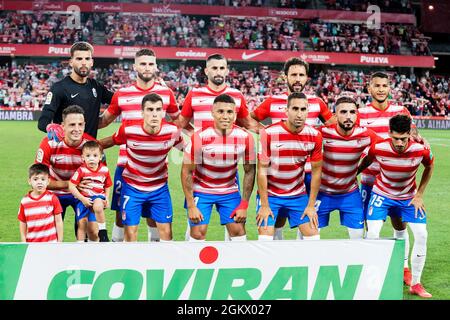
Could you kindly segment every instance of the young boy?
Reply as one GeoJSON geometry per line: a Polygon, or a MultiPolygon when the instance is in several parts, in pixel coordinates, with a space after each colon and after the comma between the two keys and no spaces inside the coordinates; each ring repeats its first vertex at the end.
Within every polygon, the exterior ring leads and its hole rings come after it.
{"type": "Polygon", "coordinates": [[[33,164],[29,169],[29,177],[28,182],[32,189],[27,195],[22,198],[18,214],[18,218],[20,222],[20,234],[22,242],[63,242],[63,231],[62,208],[56,195],[47,190],[49,182],[49,168],[43,164],[33,164]]]}
{"type": "Polygon", "coordinates": [[[69,185],[69,189],[74,196],[78,200],[76,218],[78,225],[78,231],[77,238],[79,242],[84,241],[86,232],[90,241],[108,242],[109,240],[107,235],[104,210],[108,206],[108,202],[110,191],[110,187],[112,184],[108,168],[101,162],[102,158],[102,150],[97,141],[87,141],[82,148],[82,154],[83,164],[79,167],[70,180],[69,185]],[[89,188],[85,188],[81,193],[77,188],[77,185],[83,180],[89,183],[89,188]]]}

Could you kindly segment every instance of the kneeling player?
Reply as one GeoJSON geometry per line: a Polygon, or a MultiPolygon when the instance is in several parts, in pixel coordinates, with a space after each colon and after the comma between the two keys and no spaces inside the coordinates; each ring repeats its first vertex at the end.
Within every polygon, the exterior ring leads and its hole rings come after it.
{"type": "Polygon", "coordinates": [[[120,202],[123,224],[125,228],[125,242],[137,241],[137,233],[142,213],[147,214],[156,222],[161,241],[172,241],[172,229],[171,225],[173,214],[171,199],[167,182],[168,177],[167,158],[168,153],[174,146],[181,150],[183,146],[183,140],[181,136],[181,131],[178,127],[163,120],[163,100],[158,94],[152,93],[145,96],[142,100],[142,111],[143,119],[133,124],[122,124],[118,132],[110,137],[102,139],[100,143],[106,148],[115,145],[126,144],[128,158],[123,173],[123,182],[120,202]]]}
{"type": "Polygon", "coordinates": [[[423,195],[427,185],[431,178],[434,165],[434,160],[431,151],[423,145],[410,140],[411,118],[405,115],[398,115],[391,118],[389,122],[390,132],[390,138],[376,144],[370,148],[368,156],[363,160],[357,172],[360,172],[369,166],[375,158],[380,165],[380,173],[377,177],[371,195],[367,217],[368,229],[367,238],[378,238],[383,224],[387,215],[401,217],[403,222],[408,222],[414,236],[414,242],[411,256],[412,264],[412,281],[410,289],[410,293],[426,298],[432,298],[431,294],[426,291],[420,282],[422,271],[425,264],[427,235],[425,209],[423,199],[423,195]],[[425,168],[418,189],[416,187],[416,174],[421,162],[425,168]]]}
{"type": "Polygon", "coordinates": [[[225,93],[215,98],[212,109],[212,115],[214,119],[214,125],[198,131],[191,137],[191,141],[186,148],[184,161],[181,174],[181,180],[185,196],[190,228],[190,241],[204,241],[205,239],[213,205],[215,205],[220,215],[221,225],[226,225],[231,241],[246,240],[245,224],[247,213],[248,204],[253,188],[256,170],[255,165],[254,142],[251,134],[233,124],[236,118],[236,106],[233,98],[225,93]],[[243,165],[245,173],[243,183],[243,194],[242,199],[236,181],[236,175],[239,160],[243,157],[243,165]]]}
{"type": "Polygon", "coordinates": [[[260,139],[261,145],[258,157],[258,191],[260,199],[257,200],[257,220],[259,236],[259,240],[273,240],[274,230],[274,223],[281,209],[287,214],[289,222],[291,228],[299,228],[304,240],[314,240],[319,239],[317,215],[314,207],[320,183],[322,162],[322,137],[319,131],[305,124],[308,113],[308,104],[307,97],[302,93],[293,93],[288,96],[287,109],[287,120],[276,123],[260,131],[260,139]],[[304,171],[306,160],[309,155],[311,160],[312,174],[310,194],[308,199],[304,181],[304,171]]]}

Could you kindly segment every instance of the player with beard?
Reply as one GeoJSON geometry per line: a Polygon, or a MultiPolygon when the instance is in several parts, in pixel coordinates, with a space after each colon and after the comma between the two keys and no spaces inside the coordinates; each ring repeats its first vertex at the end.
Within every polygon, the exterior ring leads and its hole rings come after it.
{"type": "Polygon", "coordinates": [[[60,81],[53,84],[47,95],[42,112],[38,122],[38,129],[44,132],[47,132],[50,139],[54,138],[58,141],[63,140],[63,131],[60,125],[62,121],[62,113],[65,108],[71,105],[78,105],[82,107],[85,113],[86,125],[85,132],[95,138],[97,134],[101,104],[110,104],[113,93],[97,81],[88,77],[93,66],[93,48],[88,42],[77,42],[72,45],[70,52],[71,57],[69,63],[72,68],[71,74],[60,81]]]}
{"type": "MultiPolygon", "coordinates": [[[[229,72],[227,60],[223,55],[217,54],[213,54],[208,57],[206,63],[206,67],[204,71],[207,78],[207,85],[202,87],[194,88],[189,92],[184,101],[180,116],[176,122],[180,127],[184,128],[189,125],[190,121],[193,117],[195,130],[207,128],[214,125],[214,119],[212,113],[214,99],[219,95],[226,94],[232,97],[235,102],[235,109],[237,116],[235,122],[238,126],[257,132],[263,127],[258,122],[251,118],[247,108],[246,100],[242,93],[237,89],[231,88],[226,84],[226,78],[229,72]]],[[[185,239],[188,241],[190,237],[189,223],[185,239]]],[[[226,230],[225,228],[225,240],[231,240],[226,230]]]]}
{"type": "MultiPolygon", "coordinates": [[[[142,49],[135,53],[135,61],[133,68],[137,75],[136,83],[130,86],[119,89],[114,95],[110,105],[100,118],[99,128],[103,128],[107,126],[112,122],[120,115],[122,116],[122,123],[126,126],[142,122],[142,101],[145,96],[151,93],[156,93],[163,99],[163,119],[167,113],[173,121],[179,116],[179,110],[176,103],[175,97],[171,89],[158,83],[156,79],[157,66],[156,57],[153,51],[149,49],[142,49]]],[[[114,188],[111,209],[116,211],[116,222],[113,228],[113,233],[112,240],[116,242],[124,241],[124,232],[120,210],[120,202],[121,188],[123,183],[122,174],[127,161],[127,156],[126,145],[121,145],[116,169],[114,179],[114,188]]],[[[148,230],[148,241],[159,241],[159,234],[156,224],[151,218],[147,216],[145,209],[142,216],[147,218],[148,230]]]]}
{"type": "MultiPolygon", "coordinates": [[[[389,138],[389,119],[399,114],[405,114],[411,117],[407,108],[388,101],[390,90],[390,81],[388,75],[382,72],[377,72],[371,75],[368,90],[372,98],[372,102],[366,106],[358,109],[358,115],[360,126],[370,128],[379,136],[383,139],[389,138]]],[[[390,215],[392,225],[394,229],[394,238],[405,240],[404,273],[404,281],[406,285],[410,285],[412,277],[409,267],[409,235],[407,229],[407,222],[402,221],[401,217],[394,215],[390,215]]],[[[367,210],[373,185],[377,176],[380,171],[380,165],[375,158],[371,165],[362,172],[361,177],[361,193],[364,204],[365,218],[367,215],[367,210]]],[[[414,124],[411,128],[411,138],[420,143],[428,144],[424,140],[418,133],[414,124]]]]}
{"type": "MultiPolygon", "coordinates": [[[[307,83],[309,67],[308,63],[298,58],[294,57],[289,59],[285,62],[283,70],[285,79],[287,83],[287,91],[279,95],[270,96],[266,99],[251,113],[251,117],[258,121],[263,121],[270,118],[272,124],[286,119],[286,115],[287,99],[290,94],[295,92],[299,93],[303,91],[307,83]]],[[[315,95],[307,95],[308,103],[308,112],[306,124],[312,126],[318,125],[322,123],[326,125],[336,123],[336,120],[324,101],[315,95]]],[[[275,225],[274,239],[279,240],[283,240],[283,235],[282,231],[286,221],[286,217],[283,212],[280,212],[275,225]]],[[[307,192],[309,193],[311,177],[311,166],[308,159],[305,168],[305,184],[307,192]]],[[[302,237],[298,231],[298,238],[302,237]]]]}
{"type": "Polygon", "coordinates": [[[319,128],[323,139],[323,160],[321,182],[320,187],[315,206],[317,210],[319,225],[319,229],[326,227],[329,223],[330,213],[335,210],[339,210],[341,224],[348,228],[349,237],[352,239],[362,239],[364,234],[364,219],[363,202],[359,191],[356,177],[359,161],[364,150],[380,140],[372,130],[355,125],[357,120],[357,104],[352,98],[343,96],[339,98],[336,103],[336,112],[337,124],[333,124],[319,128]]]}
{"type": "Polygon", "coordinates": [[[423,195],[431,178],[434,166],[434,156],[429,148],[410,139],[411,133],[411,116],[399,114],[389,119],[389,138],[381,141],[371,147],[367,155],[361,163],[358,172],[362,171],[369,166],[372,161],[377,159],[380,172],[377,176],[371,193],[367,215],[367,221],[368,229],[367,238],[375,239],[379,238],[380,232],[387,215],[394,216],[401,221],[408,222],[414,237],[414,243],[411,256],[412,276],[409,292],[424,298],[432,298],[431,294],[426,291],[420,281],[426,258],[428,232],[426,228],[426,216],[423,195]],[[417,189],[416,185],[416,174],[421,163],[425,167],[417,189]]]}

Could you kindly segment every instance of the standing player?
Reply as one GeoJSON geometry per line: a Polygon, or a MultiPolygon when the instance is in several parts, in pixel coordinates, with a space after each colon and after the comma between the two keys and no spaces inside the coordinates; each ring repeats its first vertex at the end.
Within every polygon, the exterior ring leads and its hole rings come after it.
{"type": "Polygon", "coordinates": [[[380,173],[377,177],[371,195],[367,217],[368,229],[367,238],[378,238],[384,221],[389,213],[390,217],[394,215],[403,222],[408,222],[414,236],[414,241],[411,260],[412,270],[412,280],[409,293],[425,298],[432,298],[431,294],[426,291],[420,282],[421,275],[425,264],[427,235],[425,206],[423,200],[423,195],[432,175],[434,164],[433,156],[430,149],[423,145],[410,140],[411,124],[411,118],[406,115],[396,115],[390,119],[390,138],[378,143],[370,148],[368,155],[359,166],[359,172],[368,167],[371,162],[376,159],[379,163],[380,173]],[[418,190],[416,186],[416,174],[421,163],[425,166],[418,190]]]}
{"type": "Polygon", "coordinates": [[[260,131],[260,149],[258,157],[258,172],[257,177],[259,198],[257,202],[257,220],[259,236],[259,240],[273,240],[275,221],[280,210],[285,210],[291,228],[299,228],[304,240],[315,240],[319,239],[317,215],[315,207],[315,203],[320,184],[322,163],[322,134],[314,128],[305,124],[308,112],[308,103],[306,95],[302,93],[291,93],[288,98],[286,111],[287,120],[273,124],[260,131]],[[305,164],[308,157],[311,157],[312,174],[310,194],[308,198],[304,181],[304,174],[305,164]]]}
{"type": "Polygon", "coordinates": [[[167,182],[168,177],[167,156],[172,147],[182,150],[183,146],[183,140],[181,136],[181,131],[178,127],[163,120],[163,98],[154,92],[145,96],[142,100],[142,115],[143,119],[131,125],[123,123],[117,133],[100,141],[101,145],[106,148],[116,145],[126,144],[127,159],[122,176],[123,180],[120,203],[122,216],[122,222],[125,227],[125,242],[137,241],[138,226],[140,222],[141,214],[145,214],[156,222],[161,241],[172,241],[172,230],[171,226],[173,214],[171,199],[167,182]]]}
{"type": "MultiPolygon", "coordinates": [[[[194,129],[196,130],[213,126],[214,122],[212,114],[213,101],[218,96],[222,94],[226,94],[230,96],[235,100],[236,110],[236,124],[244,128],[257,132],[262,126],[255,121],[249,114],[244,96],[239,90],[231,88],[225,82],[226,78],[229,73],[228,64],[226,59],[223,55],[217,54],[213,54],[208,57],[206,63],[206,67],[204,71],[207,78],[207,85],[202,87],[192,89],[188,94],[184,102],[179,119],[175,122],[182,128],[185,128],[193,117],[194,123],[194,129]]],[[[186,231],[186,240],[189,240],[190,236],[189,225],[186,231]]],[[[230,240],[226,227],[225,229],[225,240],[230,240]]]]}
{"type": "MultiPolygon", "coordinates": [[[[142,120],[142,112],[141,105],[143,97],[151,93],[157,93],[163,100],[163,119],[167,112],[171,119],[175,120],[179,115],[179,110],[176,103],[175,97],[171,89],[156,82],[157,63],[155,55],[153,51],[149,49],[142,49],[135,53],[135,61],[132,67],[137,74],[136,83],[130,86],[119,89],[114,95],[110,105],[100,118],[99,128],[103,128],[107,126],[115,120],[120,114],[122,117],[122,124],[127,125],[131,125],[138,123],[142,120]]],[[[123,182],[122,175],[127,159],[125,144],[120,147],[118,160],[114,178],[114,188],[111,209],[116,211],[116,221],[113,227],[112,240],[116,242],[124,241],[124,234],[119,204],[121,188],[123,182]]],[[[158,230],[155,223],[151,218],[147,217],[148,231],[148,241],[159,241],[159,237],[158,230]]]]}
{"type": "MultiPolygon", "coordinates": [[[[287,84],[287,92],[280,95],[270,96],[266,99],[251,113],[251,117],[258,121],[263,121],[270,118],[272,124],[286,119],[286,108],[288,96],[292,93],[297,92],[303,92],[308,80],[308,75],[309,67],[308,63],[298,58],[294,57],[287,60],[284,65],[284,74],[287,84]]],[[[306,124],[312,126],[318,125],[321,122],[327,125],[336,122],[335,118],[328,108],[325,102],[315,95],[307,95],[308,103],[308,115],[306,120],[306,124]]],[[[286,220],[286,216],[281,211],[275,225],[275,232],[274,239],[283,240],[283,235],[282,231],[286,220]]],[[[309,192],[311,177],[311,166],[308,159],[305,169],[305,184],[307,192],[309,192]]],[[[297,237],[301,238],[300,232],[297,237]]]]}
{"type": "Polygon", "coordinates": [[[21,201],[18,216],[20,223],[20,234],[22,242],[63,242],[63,221],[61,215],[62,209],[58,198],[46,189],[49,183],[49,169],[46,165],[40,164],[33,164],[29,169],[29,177],[28,182],[32,189],[21,201]]]}
{"type": "Polygon", "coordinates": [[[258,132],[259,126],[257,122],[250,117],[244,96],[239,90],[231,88],[227,85],[225,81],[229,71],[227,61],[223,55],[217,54],[213,54],[208,57],[206,63],[206,67],[204,71],[207,77],[207,85],[202,87],[192,89],[187,95],[184,101],[180,116],[177,121],[180,127],[185,128],[193,117],[194,123],[194,129],[197,130],[208,127],[213,126],[214,122],[212,114],[212,110],[214,99],[221,94],[226,94],[230,96],[235,100],[236,106],[236,125],[258,132]]]}
{"type": "MultiPolygon", "coordinates": [[[[62,218],[64,219],[67,207],[71,206],[75,213],[78,200],[72,195],[68,189],[70,179],[75,172],[82,163],[81,155],[83,146],[86,142],[95,139],[84,132],[85,124],[83,109],[79,106],[73,105],[64,109],[62,113],[62,126],[64,133],[64,137],[62,141],[51,140],[47,137],[43,138],[36,154],[35,163],[42,163],[49,167],[51,179],[48,188],[56,194],[62,206],[62,218]]],[[[76,227],[75,234],[77,234],[76,227]]]]}
{"type": "Polygon", "coordinates": [[[336,103],[336,112],[337,124],[333,124],[319,128],[323,139],[323,160],[320,190],[317,197],[316,206],[319,224],[319,228],[323,228],[329,225],[330,213],[335,210],[339,210],[341,224],[348,228],[349,237],[352,239],[362,239],[364,234],[364,219],[363,204],[356,177],[359,161],[364,150],[369,146],[379,140],[375,133],[371,130],[363,127],[355,126],[357,119],[357,106],[355,101],[349,97],[340,97],[336,103]]]}
{"type": "Polygon", "coordinates": [[[78,233],[77,235],[78,241],[84,241],[86,233],[88,234],[88,240],[93,241],[108,242],[109,240],[107,235],[105,219],[104,209],[108,207],[108,201],[112,182],[110,176],[108,167],[101,163],[102,157],[102,151],[100,146],[97,141],[88,141],[83,145],[82,152],[83,163],[77,170],[71,178],[69,184],[69,189],[74,196],[79,200],[76,213],[76,220],[78,223],[78,233]],[[80,192],[77,187],[84,179],[87,183],[87,187],[80,192]]]}
{"type": "MultiPolygon", "coordinates": [[[[410,116],[408,108],[388,102],[390,90],[390,83],[388,75],[382,72],[377,72],[371,75],[368,90],[372,98],[372,102],[365,107],[359,108],[358,113],[360,126],[370,128],[379,136],[383,139],[389,138],[389,119],[394,116],[400,114],[406,114],[410,116]]],[[[394,229],[394,238],[405,240],[404,275],[404,281],[406,285],[411,285],[411,274],[408,263],[409,257],[409,237],[407,229],[407,223],[402,221],[400,217],[395,216],[391,216],[391,222],[394,229]]],[[[361,173],[361,192],[364,204],[365,216],[367,216],[367,210],[371,192],[376,176],[379,172],[379,164],[375,159],[371,165],[361,173]]],[[[418,141],[422,140],[414,126],[410,135],[418,141]]]]}
{"type": "Polygon", "coordinates": [[[186,206],[190,227],[190,241],[204,241],[209,223],[213,205],[215,205],[220,215],[221,225],[225,225],[232,241],[239,241],[246,240],[245,224],[247,213],[248,203],[253,189],[255,177],[255,164],[254,143],[252,135],[234,124],[236,116],[236,106],[235,99],[226,94],[221,94],[214,99],[211,113],[214,120],[214,125],[195,132],[185,151],[185,158],[181,173],[181,181],[186,200],[186,206]],[[241,199],[236,178],[239,160],[243,158],[243,165],[245,173],[244,180],[243,195],[241,199]]]}
{"type": "Polygon", "coordinates": [[[70,49],[71,58],[69,63],[72,68],[71,74],[53,85],[47,95],[42,112],[38,122],[38,129],[44,132],[47,132],[50,139],[55,138],[62,141],[63,135],[63,130],[59,125],[62,121],[62,113],[64,109],[71,105],[79,105],[84,111],[86,123],[85,132],[91,136],[96,138],[99,120],[100,108],[101,104],[110,104],[113,93],[109,91],[101,84],[93,79],[89,78],[90,72],[93,65],[93,48],[88,42],[76,42],[70,49]]]}

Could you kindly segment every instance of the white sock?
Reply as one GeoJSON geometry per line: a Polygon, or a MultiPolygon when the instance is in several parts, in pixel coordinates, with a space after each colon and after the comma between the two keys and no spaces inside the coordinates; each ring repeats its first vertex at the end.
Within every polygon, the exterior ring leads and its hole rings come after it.
{"type": "Polygon", "coordinates": [[[246,235],[242,235],[244,236],[240,236],[230,237],[230,241],[246,241],[247,239],[246,235]]]}
{"type": "Polygon", "coordinates": [[[405,230],[395,230],[394,228],[394,232],[393,234],[394,238],[399,239],[404,239],[405,241],[405,245],[404,264],[404,268],[409,267],[408,261],[409,257],[410,244],[409,243],[409,236],[407,228],[403,229],[405,230]]]}
{"type": "Polygon", "coordinates": [[[231,237],[232,238],[229,234],[228,229],[227,231],[227,227],[225,227],[224,230],[224,241],[231,241],[231,237]]]}
{"type": "Polygon", "coordinates": [[[368,228],[366,238],[369,239],[379,239],[380,234],[384,221],[382,220],[367,220],[367,224],[368,228]]]}
{"type": "Polygon", "coordinates": [[[303,240],[308,241],[320,240],[320,235],[318,234],[319,235],[307,236],[303,236],[303,240]]]}
{"type": "Polygon", "coordinates": [[[205,239],[201,240],[196,239],[192,237],[189,237],[189,240],[187,241],[192,242],[205,242],[205,239]]]}
{"type": "Polygon", "coordinates": [[[114,222],[112,233],[112,241],[115,242],[123,242],[124,240],[124,229],[125,228],[117,226],[114,222]]]}
{"type": "Polygon", "coordinates": [[[84,243],[84,240],[78,240],[75,242],[80,243],[84,243]]]}
{"type": "Polygon", "coordinates": [[[363,239],[364,234],[364,230],[362,227],[361,229],[347,228],[348,230],[349,238],[352,239],[363,239]]]}
{"type": "Polygon", "coordinates": [[[99,241],[95,241],[88,239],[88,242],[97,242],[99,241]]]}
{"type": "Polygon", "coordinates": [[[185,241],[190,241],[190,226],[188,221],[187,224],[187,228],[185,234],[185,241]]]}
{"type": "Polygon", "coordinates": [[[106,223],[98,223],[98,226],[99,230],[106,230],[106,223]]]}
{"type": "Polygon", "coordinates": [[[162,243],[166,243],[173,242],[173,240],[166,240],[160,239],[159,241],[162,243]]]}
{"type": "Polygon", "coordinates": [[[426,228],[426,224],[418,223],[408,223],[413,233],[414,237],[413,247],[411,255],[411,263],[412,271],[411,269],[412,277],[412,281],[411,285],[416,285],[414,284],[420,283],[421,277],[422,272],[425,264],[427,248],[427,238],[428,234],[426,228]]]}
{"type": "Polygon", "coordinates": [[[284,239],[283,234],[283,227],[279,228],[276,228],[274,229],[274,233],[273,240],[282,240],[284,239]]]}
{"type": "Polygon", "coordinates": [[[151,242],[156,242],[160,241],[160,235],[158,230],[157,227],[153,227],[147,226],[148,230],[148,241],[151,242]]]}
{"type": "Polygon", "coordinates": [[[303,240],[304,238],[304,237],[299,229],[297,227],[297,233],[296,240],[303,240]]]}
{"type": "Polygon", "coordinates": [[[258,235],[258,241],[271,241],[273,240],[273,236],[267,235],[258,235]]]}

